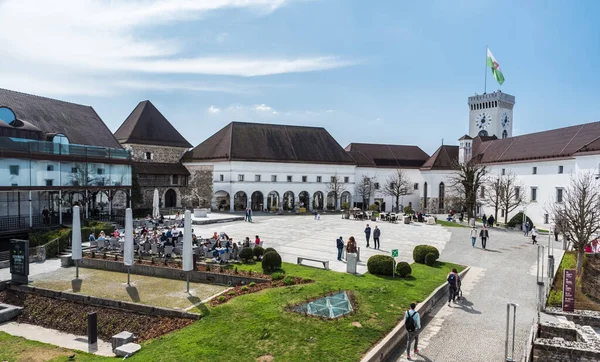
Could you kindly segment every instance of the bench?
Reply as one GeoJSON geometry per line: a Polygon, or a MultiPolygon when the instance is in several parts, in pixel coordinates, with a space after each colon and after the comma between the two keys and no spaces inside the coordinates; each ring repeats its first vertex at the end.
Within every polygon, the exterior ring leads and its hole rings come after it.
{"type": "Polygon", "coordinates": [[[303,257],[297,257],[297,264],[300,265],[304,260],[318,262],[318,263],[322,263],[325,270],[329,270],[329,261],[316,259],[309,258],[303,257]]]}

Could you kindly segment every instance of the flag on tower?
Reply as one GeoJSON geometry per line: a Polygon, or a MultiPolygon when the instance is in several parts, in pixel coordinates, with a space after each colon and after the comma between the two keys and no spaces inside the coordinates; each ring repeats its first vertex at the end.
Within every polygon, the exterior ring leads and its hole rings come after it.
{"type": "Polygon", "coordinates": [[[487,49],[487,65],[492,69],[492,73],[497,82],[501,85],[502,85],[505,79],[500,69],[499,63],[498,63],[493,55],[489,49],[488,47],[487,49]]]}

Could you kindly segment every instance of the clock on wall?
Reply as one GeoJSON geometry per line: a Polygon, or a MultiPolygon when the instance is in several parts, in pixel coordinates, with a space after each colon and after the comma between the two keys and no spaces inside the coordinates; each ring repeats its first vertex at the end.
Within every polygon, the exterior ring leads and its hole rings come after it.
{"type": "Polygon", "coordinates": [[[486,129],[491,124],[492,118],[490,114],[486,112],[481,112],[476,118],[475,123],[478,128],[482,130],[486,129]]]}
{"type": "Polygon", "coordinates": [[[503,128],[507,128],[508,127],[510,123],[510,119],[508,114],[507,112],[503,112],[501,118],[501,124],[503,128]]]}

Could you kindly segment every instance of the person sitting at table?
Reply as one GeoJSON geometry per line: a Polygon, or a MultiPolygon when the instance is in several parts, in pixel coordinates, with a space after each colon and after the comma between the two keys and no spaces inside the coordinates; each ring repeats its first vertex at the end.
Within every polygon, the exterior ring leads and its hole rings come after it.
{"type": "Polygon", "coordinates": [[[173,238],[178,238],[180,234],[179,230],[175,227],[173,227],[172,234],[173,238]]]}
{"type": "Polygon", "coordinates": [[[147,214],[146,219],[146,220],[150,220],[151,219],[151,215],[149,214],[147,214]]]}
{"type": "Polygon", "coordinates": [[[225,232],[221,232],[220,235],[220,239],[223,240],[228,240],[229,238],[229,237],[225,232]]]}
{"type": "Polygon", "coordinates": [[[255,242],[256,246],[259,246],[261,242],[261,241],[258,235],[256,235],[255,238],[255,242]]]}
{"type": "Polygon", "coordinates": [[[116,228],[113,233],[113,237],[118,238],[119,238],[120,234],[118,230],[116,228]]]}
{"type": "Polygon", "coordinates": [[[217,240],[219,238],[217,232],[214,232],[212,237],[211,238],[215,240],[217,240]]]}
{"type": "Polygon", "coordinates": [[[104,231],[102,231],[99,233],[98,240],[105,240],[106,236],[104,231]]]}
{"type": "Polygon", "coordinates": [[[165,233],[166,232],[162,232],[160,239],[160,241],[163,245],[168,239],[168,238],[165,233]]]}
{"type": "Polygon", "coordinates": [[[90,242],[95,241],[95,237],[93,231],[91,234],[90,232],[89,239],[90,242]]]}
{"type": "Polygon", "coordinates": [[[229,240],[227,240],[225,244],[225,248],[229,249],[230,248],[232,247],[233,239],[234,238],[229,238],[229,240]]]}
{"type": "Polygon", "coordinates": [[[239,251],[239,249],[237,243],[233,243],[232,250],[232,259],[237,259],[239,251]]]}
{"type": "Polygon", "coordinates": [[[173,237],[172,236],[172,232],[171,229],[167,229],[166,233],[166,237],[169,238],[173,237]]]}
{"type": "Polygon", "coordinates": [[[249,247],[250,243],[250,241],[249,237],[246,237],[243,244],[243,247],[249,247]]]}
{"type": "Polygon", "coordinates": [[[159,223],[162,223],[160,224],[164,223],[164,217],[161,213],[160,215],[159,219],[159,223]]]}

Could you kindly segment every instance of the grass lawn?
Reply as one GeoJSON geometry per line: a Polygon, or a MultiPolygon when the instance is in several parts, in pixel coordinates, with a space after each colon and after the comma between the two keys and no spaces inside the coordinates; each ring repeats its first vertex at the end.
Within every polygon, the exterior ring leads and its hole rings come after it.
{"type": "MultiPolygon", "coordinates": [[[[562,290],[563,286],[564,269],[576,269],[577,257],[577,251],[570,251],[565,253],[558,269],[552,290],[551,291],[547,302],[548,306],[558,307],[562,307],[562,300],[563,294],[562,290]]],[[[600,311],[600,305],[589,298],[582,292],[581,276],[579,274],[576,278],[575,301],[575,309],[583,309],[600,311]]]]}
{"type": "MultiPolygon", "coordinates": [[[[84,268],[79,268],[79,276],[82,281],[78,292],[77,285],[72,284],[75,274],[75,268],[60,268],[53,272],[36,276],[31,286],[61,291],[70,291],[74,290],[81,294],[158,306],[177,309],[184,309],[192,306],[209,297],[226,289],[224,286],[198,283],[190,283],[191,296],[186,293],[186,282],[182,281],[131,274],[131,287],[127,287],[127,274],[123,273],[84,268]]],[[[190,312],[196,312],[195,308],[190,312]]]]}
{"type": "Polygon", "coordinates": [[[17,362],[34,362],[57,361],[109,361],[114,359],[105,358],[81,352],[77,352],[34,341],[32,341],[19,337],[12,336],[4,332],[0,332],[0,361],[17,362]],[[75,358],[71,360],[67,357],[76,354],[75,358]]]}
{"type": "Polygon", "coordinates": [[[464,225],[460,223],[456,222],[451,222],[437,219],[436,222],[439,226],[440,225],[447,227],[468,227],[468,225],[464,225]]]}
{"type": "MultiPolygon", "coordinates": [[[[275,361],[357,361],[374,344],[393,328],[412,301],[422,301],[436,288],[446,280],[447,273],[454,267],[463,269],[456,265],[440,262],[435,268],[413,263],[412,277],[408,279],[394,279],[367,274],[358,276],[284,263],[283,268],[287,275],[313,279],[314,283],[278,288],[267,289],[259,292],[238,297],[224,304],[213,307],[199,306],[204,318],[183,329],[144,343],[141,352],[132,357],[132,361],[256,361],[260,356],[273,357],[275,361]],[[352,291],[356,299],[358,311],[348,317],[336,320],[322,320],[304,316],[284,310],[287,305],[301,302],[339,289],[352,291]]],[[[260,264],[238,266],[238,269],[261,271],[260,264]]]]}

